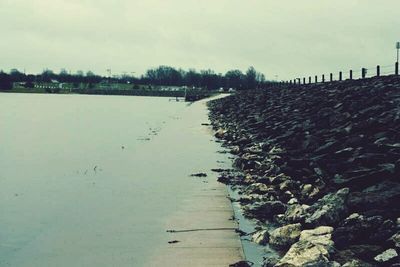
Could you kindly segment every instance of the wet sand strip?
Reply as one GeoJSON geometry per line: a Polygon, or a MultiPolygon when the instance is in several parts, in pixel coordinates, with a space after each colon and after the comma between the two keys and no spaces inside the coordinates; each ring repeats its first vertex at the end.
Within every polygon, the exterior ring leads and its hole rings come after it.
{"type": "Polygon", "coordinates": [[[243,252],[239,236],[235,231],[238,226],[235,220],[233,220],[233,212],[231,204],[227,196],[227,188],[215,181],[210,181],[204,187],[200,187],[196,195],[186,199],[183,208],[170,219],[168,223],[169,228],[168,237],[170,241],[165,247],[157,256],[150,266],[227,266],[244,259],[243,252]]]}

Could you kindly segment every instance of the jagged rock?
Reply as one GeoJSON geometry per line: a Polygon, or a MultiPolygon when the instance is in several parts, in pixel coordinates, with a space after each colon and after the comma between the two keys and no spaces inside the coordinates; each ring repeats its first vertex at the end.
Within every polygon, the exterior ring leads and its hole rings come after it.
{"type": "Polygon", "coordinates": [[[245,185],[249,185],[256,182],[257,181],[256,176],[249,174],[247,174],[244,178],[244,183],[245,185]]]}
{"type": "Polygon", "coordinates": [[[293,204],[295,205],[289,205],[285,213],[285,220],[291,223],[296,223],[304,221],[305,218],[308,213],[307,211],[309,208],[309,206],[304,204],[303,205],[297,204],[293,204]]]}
{"type": "Polygon", "coordinates": [[[247,261],[240,261],[233,264],[230,264],[229,267],[249,267],[253,266],[254,263],[247,261]]]}
{"type": "MultiPolygon", "coordinates": [[[[372,169],[368,172],[356,176],[339,179],[335,179],[332,181],[338,185],[336,186],[344,186],[349,187],[355,190],[359,190],[376,184],[380,182],[385,178],[389,178],[393,176],[393,174],[388,168],[380,166],[375,168],[377,169],[372,169]]],[[[357,157],[354,161],[371,161],[371,158],[364,154],[365,155],[357,157]]],[[[373,165],[375,163],[366,163],[369,165],[373,165]]],[[[381,156],[384,157],[384,155],[381,156]]]]}
{"type": "Polygon", "coordinates": [[[278,214],[285,213],[286,209],[286,205],[279,201],[265,201],[267,202],[257,203],[252,204],[254,205],[245,206],[244,209],[244,214],[249,217],[252,218],[256,218],[260,220],[264,220],[273,218],[274,215],[278,214]]]}
{"type": "MultiPolygon", "coordinates": [[[[390,247],[396,247],[394,239],[388,240],[400,230],[400,223],[395,220],[400,217],[400,149],[399,141],[400,123],[400,76],[390,76],[379,78],[297,86],[284,86],[253,91],[243,90],[229,97],[210,102],[210,119],[219,136],[237,157],[234,164],[244,173],[237,179],[238,174],[221,179],[244,192],[241,200],[246,214],[261,221],[272,219],[276,222],[285,224],[301,222],[306,227],[325,225],[336,227],[332,235],[339,249],[335,256],[342,252],[349,256],[339,260],[340,264],[359,262],[365,266],[374,262],[374,257],[390,247]],[[351,213],[359,213],[352,217],[342,220],[351,213]],[[344,187],[350,188],[350,195],[346,189],[339,190],[344,187]],[[265,184],[268,188],[259,184],[265,184]],[[249,191],[245,192],[247,186],[249,191]]],[[[308,243],[297,250],[309,252],[314,251],[319,265],[333,265],[328,254],[320,253],[318,245],[308,243]]]]}
{"type": "Polygon", "coordinates": [[[390,238],[391,243],[392,241],[393,243],[394,244],[396,248],[400,248],[400,234],[399,232],[395,234],[390,238]]]}
{"type": "Polygon", "coordinates": [[[365,216],[356,213],[352,214],[341,223],[338,228],[336,228],[333,234],[333,239],[335,243],[338,248],[344,248],[351,245],[356,244],[361,244],[365,243],[372,244],[381,244],[391,237],[395,233],[396,228],[393,222],[389,220],[385,220],[380,216],[365,217],[365,216]]]}
{"type": "Polygon", "coordinates": [[[288,176],[281,174],[273,176],[269,176],[269,180],[270,184],[275,185],[277,185],[291,178],[288,177],[288,176]]]}
{"type": "Polygon", "coordinates": [[[264,159],[258,155],[254,154],[247,153],[245,154],[244,154],[240,157],[235,159],[234,164],[234,166],[243,170],[255,169],[257,166],[261,166],[261,161],[264,159]]]}
{"type": "Polygon", "coordinates": [[[339,190],[335,193],[331,193],[326,195],[311,206],[308,211],[311,215],[306,218],[305,223],[311,225],[333,225],[339,222],[341,218],[345,215],[347,209],[345,205],[346,200],[349,192],[349,188],[344,188],[339,190]]]}
{"type": "Polygon", "coordinates": [[[302,224],[299,223],[295,224],[291,224],[281,227],[278,228],[274,230],[270,233],[270,238],[269,243],[274,246],[276,247],[283,248],[288,247],[294,243],[298,240],[301,232],[301,225],[302,224]]]}
{"type": "Polygon", "coordinates": [[[304,196],[308,195],[310,192],[311,194],[311,192],[313,188],[311,184],[304,184],[301,189],[301,194],[304,196]]]}
{"type": "Polygon", "coordinates": [[[355,257],[362,260],[366,262],[373,262],[373,258],[379,253],[382,252],[382,248],[381,246],[365,244],[361,244],[363,245],[353,245],[348,247],[349,250],[353,253],[354,253],[355,257]]]}
{"type": "Polygon", "coordinates": [[[275,265],[279,262],[279,258],[275,256],[269,256],[269,257],[265,259],[262,266],[265,267],[272,267],[277,266],[275,265]]]}
{"type": "Polygon", "coordinates": [[[301,188],[301,189],[300,193],[303,200],[308,200],[313,199],[320,193],[320,189],[317,187],[313,186],[310,184],[304,184],[301,188]]]}
{"type": "Polygon", "coordinates": [[[343,267],[367,267],[371,266],[371,265],[361,261],[357,260],[352,260],[348,262],[346,262],[346,263],[341,266],[343,267]]]}
{"type": "Polygon", "coordinates": [[[291,191],[287,190],[288,191],[284,191],[284,192],[281,196],[282,199],[289,200],[295,197],[294,196],[294,195],[291,191]]]}
{"type": "Polygon", "coordinates": [[[331,235],[333,231],[333,227],[327,226],[320,226],[316,228],[311,230],[303,230],[300,235],[300,240],[306,240],[320,242],[328,243],[332,242],[331,239],[331,235]]]}
{"type": "Polygon", "coordinates": [[[251,143],[251,139],[250,139],[246,137],[243,136],[233,141],[234,144],[241,146],[247,145],[247,144],[251,143]]]}
{"type": "Polygon", "coordinates": [[[286,203],[289,205],[291,205],[298,204],[298,200],[296,198],[292,198],[286,203]]]}
{"type": "Polygon", "coordinates": [[[390,262],[391,261],[398,257],[398,255],[395,249],[389,249],[378,255],[374,258],[375,260],[376,261],[382,263],[390,262]]]}
{"type": "Polygon", "coordinates": [[[268,201],[264,195],[256,194],[247,194],[249,195],[244,195],[238,200],[240,204],[244,205],[251,204],[257,202],[263,202],[268,201]]]}
{"type": "Polygon", "coordinates": [[[271,189],[268,186],[262,183],[253,183],[244,189],[245,192],[248,193],[255,193],[260,194],[268,192],[271,189]]]}
{"type": "Polygon", "coordinates": [[[223,138],[227,132],[227,130],[221,128],[219,129],[215,132],[215,137],[219,138],[223,138]]]}
{"type": "Polygon", "coordinates": [[[238,146],[232,146],[230,152],[233,154],[239,154],[240,152],[240,147],[238,146]]]}
{"type": "Polygon", "coordinates": [[[333,228],[324,226],[311,230],[305,230],[301,232],[299,241],[293,244],[283,258],[277,263],[276,267],[284,267],[289,266],[293,267],[302,266],[341,266],[338,263],[330,261],[330,256],[334,249],[334,244],[330,237],[333,228]]]}
{"type": "Polygon", "coordinates": [[[268,243],[269,239],[269,232],[266,230],[260,230],[252,235],[252,241],[258,244],[262,245],[266,245],[268,243]]]}
{"type": "Polygon", "coordinates": [[[245,148],[244,151],[244,152],[254,154],[259,154],[263,153],[263,151],[261,147],[257,144],[258,145],[254,145],[250,147],[245,148]]]}
{"type": "Polygon", "coordinates": [[[233,185],[241,185],[246,184],[246,182],[244,176],[240,174],[234,173],[236,174],[226,173],[222,173],[218,178],[217,180],[222,183],[224,184],[233,185]]]}
{"type": "Polygon", "coordinates": [[[356,260],[351,260],[353,261],[350,261],[346,263],[343,265],[341,266],[344,267],[362,267],[364,266],[360,264],[362,263],[356,260]]]}
{"type": "Polygon", "coordinates": [[[370,212],[370,215],[382,214],[383,210],[390,214],[391,213],[399,214],[400,207],[398,204],[400,201],[400,184],[398,183],[387,181],[378,184],[367,188],[361,192],[354,192],[349,195],[347,202],[350,210],[359,212],[369,210],[374,212],[370,212]]]}
{"type": "Polygon", "coordinates": [[[375,261],[373,259],[376,255],[382,251],[382,248],[378,246],[370,245],[357,245],[355,246],[351,246],[347,249],[343,250],[335,250],[333,256],[335,260],[342,264],[350,263],[354,261],[355,262],[359,264],[363,267],[371,267],[375,265],[369,264],[375,261]]]}

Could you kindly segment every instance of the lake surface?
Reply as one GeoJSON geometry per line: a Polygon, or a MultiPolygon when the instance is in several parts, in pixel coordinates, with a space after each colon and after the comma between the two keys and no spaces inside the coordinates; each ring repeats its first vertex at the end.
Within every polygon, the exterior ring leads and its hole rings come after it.
{"type": "Polygon", "coordinates": [[[165,232],[165,221],[180,209],[183,199],[192,193],[201,183],[189,174],[196,172],[208,172],[210,180],[217,178],[208,170],[223,166],[227,156],[216,152],[222,148],[214,142],[210,130],[201,124],[207,121],[207,110],[203,102],[191,104],[171,101],[167,98],[112,96],[13,94],[0,94],[0,266],[147,266],[160,244],[167,244],[168,238],[165,232]]]}

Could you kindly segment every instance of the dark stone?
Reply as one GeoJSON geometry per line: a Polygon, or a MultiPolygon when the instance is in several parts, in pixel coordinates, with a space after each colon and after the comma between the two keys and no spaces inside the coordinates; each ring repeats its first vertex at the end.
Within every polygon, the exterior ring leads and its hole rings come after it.
{"type": "Polygon", "coordinates": [[[299,221],[303,223],[307,221],[306,227],[324,224],[332,224],[336,228],[332,235],[337,247],[349,255],[339,263],[349,266],[362,264],[375,266],[374,257],[388,249],[388,240],[396,227],[393,222],[400,216],[400,144],[399,140],[400,126],[400,77],[394,76],[378,78],[296,86],[270,84],[266,90],[242,90],[229,97],[209,102],[210,112],[210,120],[218,136],[231,151],[237,155],[235,165],[243,174],[229,174],[221,173],[219,180],[238,188],[246,194],[240,199],[245,200],[244,210],[247,215],[262,221],[272,219],[276,222],[299,221]],[[345,187],[350,189],[349,195],[337,201],[328,201],[338,190],[345,187]],[[258,183],[260,190],[246,192],[243,188],[258,183]],[[288,200],[293,208],[288,209],[289,220],[283,214],[288,200]],[[357,212],[361,217],[354,216],[344,220],[348,215],[357,212]],[[330,196],[322,201],[320,197],[326,195],[330,196]]]}
{"type": "Polygon", "coordinates": [[[347,210],[345,203],[349,192],[349,188],[343,188],[334,193],[327,194],[322,198],[318,200],[307,210],[308,215],[305,220],[305,223],[312,226],[325,225],[334,225],[340,221],[342,217],[346,214],[347,210]]]}
{"type": "Polygon", "coordinates": [[[230,264],[229,267],[249,267],[253,266],[254,263],[247,261],[240,261],[233,264],[230,264]]]}
{"type": "MultiPolygon", "coordinates": [[[[349,196],[347,202],[349,209],[353,212],[360,212],[368,210],[381,210],[386,209],[395,210],[399,210],[400,196],[400,184],[395,182],[388,181],[384,181],[380,183],[369,187],[360,192],[352,192],[349,196]]],[[[399,213],[394,213],[393,216],[400,215],[399,213]]]]}
{"type": "Polygon", "coordinates": [[[381,245],[393,235],[396,231],[396,227],[393,221],[389,220],[384,220],[381,216],[367,217],[357,214],[353,214],[350,216],[341,223],[341,225],[334,230],[332,238],[339,249],[345,248],[355,244],[372,244],[381,245]]]}
{"type": "Polygon", "coordinates": [[[334,183],[338,186],[344,186],[348,187],[352,189],[358,189],[358,190],[371,186],[380,182],[388,178],[392,177],[392,172],[385,168],[382,167],[378,169],[358,176],[340,179],[334,179],[334,183]]]}
{"type": "Polygon", "coordinates": [[[279,214],[284,214],[287,208],[286,205],[279,201],[266,201],[268,202],[256,203],[244,207],[244,214],[249,217],[254,218],[256,218],[260,220],[272,219],[274,215],[279,214]]]}
{"type": "Polygon", "coordinates": [[[279,258],[277,257],[272,257],[274,256],[270,257],[269,257],[265,259],[262,266],[265,267],[273,267],[279,262],[279,258]]]}
{"type": "Polygon", "coordinates": [[[374,245],[354,245],[349,247],[349,249],[359,258],[364,261],[371,263],[376,255],[383,251],[382,247],[374,245]]]}
{"type": "Polygon", "coordinates": [[[193,173],[195,174],[191,174],[190,176],[195,177],[207,177],[207,174],[205,173],[193,173]]]}

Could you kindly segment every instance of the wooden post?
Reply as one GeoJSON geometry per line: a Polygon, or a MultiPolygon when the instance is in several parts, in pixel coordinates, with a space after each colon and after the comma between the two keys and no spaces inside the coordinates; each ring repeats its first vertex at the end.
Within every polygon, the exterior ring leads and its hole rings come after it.
{"type": "Polygon", "coordinates": [[[326,82],[325,81],[325,75],[323,73],[322,78],[322,83],[326,82]]]}
{"type": "Polygon", "coordinates": [[[340,71],[339,74],[339,81],[342,81],[342,71],[340,71]]]}
{"type": "Polygon", "coordinates": [[[350,70],[350,72],[349,76],[350,74],[349,79],[352,80],[353,78],[353,72],[354,71],[350,70]]]}
{"type": "Polygon", "coordinates": [[[312,78],[313,77],[309,76],[309,84],[313,83],[312,82],[312,78]]]}
{"type": "Polygon", "coordinates": [[[366,68],[362,68],[361,71],[362,75],[362,79],[364,79],[366,77],[367,69],[366,68]]]}
{"type": "Polygon", "coordinates": [[[334,81],[333,80],[333,73],[330,73],[330,82],[334,81]]]}
{"type": "Polygon", "coordinates": [[[307,78],[303,77],[303,84],[306,84],[306,79],[307,78]]]}
{"type": "Polygon", "coordinates": [[[315,79],[315,83],[318,83],[318,76],[316,74],[315,79]]]}
{"type": "Polygon", "coordinates": [[[379,77],[380,77],[380,67],[381,66],[377,65],[377,71],[376,76],[379,77]]]}
{"type": "Polygon", "coordinates": [[[395,75],[399,75],[399,64],[397,61],[395,64],[395,75]]]}

